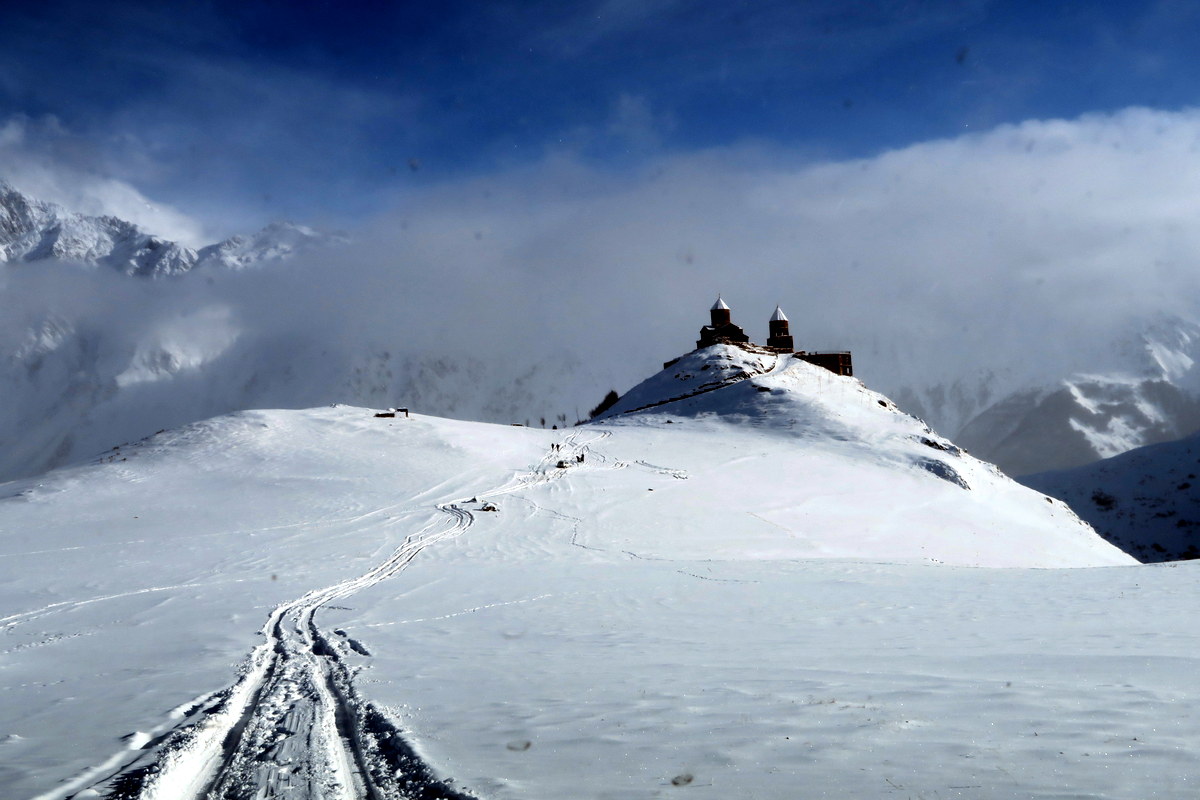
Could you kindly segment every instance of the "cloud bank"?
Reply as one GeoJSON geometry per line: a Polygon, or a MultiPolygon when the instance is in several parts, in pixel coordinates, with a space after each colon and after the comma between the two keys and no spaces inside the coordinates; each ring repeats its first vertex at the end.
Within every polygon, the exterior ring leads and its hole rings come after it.
{"type": "Polygon", "coordinates": [[[135,223],[147,231],[193,247],[207,243],[207,232],[199,221],[167,205],[152,201],[127,181],[106,173],[106,157],[99,148],[69,131],[54,117],[32,118],[17,114],[0,123],[0,177],[32,197],[61,205],[71,211],[93,216],[110,215],[135,223]]]}
{"type": "MultiPolygon", "coordinates": [[[[610,387],[623,391],[690,347],[718,291],[754,339],[762,342],[776,302],[789,313],[798,346],[808,349],[853,348],[857,375],[884,392],[976,381],[994,396],[1076,373],[1137,367],[1121,346],[1131,332],[1170,315],[1200,321],[1200,225],[1200,112],[1130,109],[1117,114],[1030,122],[889,151],[869,159],[814,163],[774,148],[751,145],[650,157],[636,171],[605,172],[564,154],[527,166],[406,193],[356,232],[353,245],[262,270],[193,273],[180,280],[126,285],[118,275],[81,278],[74,270],[9,269],[0,299],[6,352],[29,346],[25,331],[48,311],[98,336],[92,352],[110,365],[100,372],[141,387],[180,374],[211,390],[218,366],[238,365],[239,392],[213,400],[212,414],[234,403],[364,402],[348,378],[364,356],[385,352],[423,355],[427,366],[388,370],[387,396],[404,403],[404,380],[437,382],[469,362],[488,365],[485,375],[454,377],[459,414],[484,407],[500,383],[538,367],[530,416],[590,408],[610,387]],[[159,345],[176,354],[156,373],[159,345]],[[252,393],[276,378],[276,392],[252,393]]],[[[950,434],[961,421],[930,419],[950,434]]],[[[195,384],[187,408],[202,415],[195,384]]]]}
{"type": "Polygon", "coordinates": [[[766,319],[777,301],[790,313],[798,341],[809,348],[858,347],[861,375],[885,381],[948,379],[974,370],[1017,370],[1036,351],[1037,371],[1084,370],[1119,327],[1163,315],[1196,316],[1200,285],[1200,228],[1194,218],[1200,190],[1200,113],[1130,109],[1117,114],[1031,122],[890,151],[870,159],[805,164],[776,149],[749,146],[661,156],[630,175],[603,174],[564,157],[512,172],[464,181],[411,197],[379,220],[369,237],[405,275],[456,275],[455,305],[490,317],[492,297],[514,311],[508,323],[522,329],[515,343],[560,341],[594,359],[611,358],[610,346],[632,363],[622,370],[631,379],[688,344],[718,290],[757,339],[765,336],[766,319]]]}

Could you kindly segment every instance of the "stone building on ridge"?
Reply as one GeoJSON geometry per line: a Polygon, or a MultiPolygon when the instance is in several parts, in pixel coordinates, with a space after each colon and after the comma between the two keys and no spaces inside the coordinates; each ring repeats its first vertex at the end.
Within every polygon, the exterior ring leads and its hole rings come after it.
{"type": "Polygon", "coordinates": [[[789,330],[789,321],[778,304],[769,321],[769,336],[767,340],[767,347],[779,350],[794,351],[794,342],[789,330]]]}
{"type": "MultiPolygon", "coordinates": [[[[839,375],[853,376],[851,351],[836,351],[814,352],[795,350],[794,341],[789,329],[789,320],[778,304],[769,321],[769,335],[765,349],[790,354],[794,357],[824,368],[839,375]]],[[[732,322],[730,308],[719,295],[710,312],[710,324],[703,326],[696,344],[696,350],[719,344],[729,344],[752,349],[761,347],[752,343],[743,329],[732,322]]],[[[663,366],[669,366],[673,361],[663,366]]]]}
{"type": "Polygon", "coordinates": [[[742,328],[732,323],[730,307],[724,302],[719,294],[718,298],[710,310],[710,324],[702,327],[696,349],[701,349],[718,343],[735,344],[747,344],[751,341],[742,328]]]}

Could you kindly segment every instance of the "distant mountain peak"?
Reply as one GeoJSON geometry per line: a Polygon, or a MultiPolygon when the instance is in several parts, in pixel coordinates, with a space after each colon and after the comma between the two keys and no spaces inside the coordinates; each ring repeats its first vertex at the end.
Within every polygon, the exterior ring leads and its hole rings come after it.
{"type": "Polygon", "coordinates": [[[0,182],[0,260],[11,262],[69,261],[99,267],[108,267],[130,275],[172,275],[187,271],[196,265],[196,251],[145,232],[132,223],[112,216],[90,216],[71,212],[59,205],[31,198],[5,182],[0,182]]]}
{"type": "Polygon", "coordinates": [[[240,269],[263,263],[285,260],[305,251],[320,247],[345,243],[349,240],[345,234],[337,233],[330,234],[319,232],[312,228],[289,221],[276,221],[256,233],[248,236],[236,235],[219,243],[200,249],[197,266],[217,266],[232,269],[240,269]]]}
{"type": "Polygon", "coordinates": [[[162,277],[182,274],[198,267],[241,269],[262,263],[285,260],[301,252],[347,241],[345,234],[327,234],[290,222],[276,222],[249,236],[235,236],[218,243],[195,249],[144,231],[133,223],[111,215],[92,216],[71,212],[59,205],[31,198],[0,178],[0,262],[32,263],[46,261],[61,261],[114,269],[127,275],[162,277]]]}

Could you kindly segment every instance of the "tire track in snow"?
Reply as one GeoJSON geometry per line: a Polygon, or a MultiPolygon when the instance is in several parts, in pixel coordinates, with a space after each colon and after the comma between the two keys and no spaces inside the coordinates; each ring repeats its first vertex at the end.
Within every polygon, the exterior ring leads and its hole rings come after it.
{"type": "MultiPolygon", "coordinates": [[[[351,670],[342,659],[344,644],[323,635],[315,622],[316,611],[329,602],[344,598],[400,573],[424,548],[466,532],[475,522],[474,515],[458,499],[435,504],[440,516],[409,536],[385,559],[361,575],[310,592],[273,610],[262,630],[264,640],[244,663],[242,677],[210,703],[197,705],[184,724],[150,742],[132,760],[115,756],[46,798],[74,799],[86,791],[100,791],[113,800],[245,800],[282,796],[344,800],[401,800],[418,797],[434,800],[464,800],[469,797],[438,780],[381,712],[356,694],[351,670]]],[[[585,454],[592,443],[612,435],[604,431],[581,441],[581,432],[571,432],[530,471],[473,498],[476,502],[557,480],[570,471],[557,466],[585,454]]]]}

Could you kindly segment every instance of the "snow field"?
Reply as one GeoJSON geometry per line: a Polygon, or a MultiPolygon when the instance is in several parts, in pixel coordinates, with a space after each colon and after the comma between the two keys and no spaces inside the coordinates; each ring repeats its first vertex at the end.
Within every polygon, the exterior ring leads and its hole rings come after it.
{"type": "Polygon", "coordinates": [[[293,608],[342,649],[358,695],[382,708],[440,775],[483,798],[655,797],[683,790],[708,796],[1189,797],[1200,728],[1194,718],[1197,641],[1184,622],[1198,599],[1193,565],[1066,570],[981,567],[1130,564],[1065,510],[965,455],[851,380],[827,377],[795,362],[702,396],[571,431],[546,431],[427,418],[376,420],[364,409],[250,412],[195,425],[122,450],[120,459],[6,485],[0,505],[0,694],[0,776],[17,797],[67,797],[137,742],[180,717],[179,706],[232,686],[273,611],[293,608]],[[394,572],[385,567],[409,537],[449,515],[465,522],[394,572]],[[586,457],[559,470],[554,442],[586,457]]]}
{"type": "Polygon", "coordinates": [[[1195,598],[1195,570],[1183,568],[1148,576],[1140,568],[1064,571],[990,571],[835,562],[763,562],[741,565],[635,561],[562,570],[474,570],[464,560],[440,580],[414,586],[415,571],[401,580],[406,616],[388,618],[372,589],[355,610],[330,612],[330,618],[351,626],[372,654],[358,680],[366,693],[396,710],[429,760],[489,798],[668,797],[679,777],[691,775],[690,790],[703,797],[1188,797],[1194,795],[1200,726],[1194,713],[1197,637],[1178,630],[1195,598]],[[1157,584],[1148,592],[1136,584],[1139,573],[1157,584]],[[470,587],[464,596],[445,591],[450,583],[470,587]]]}
{"type": "Polygon", "coordinates": [[[0,598],[1,718],[0,777],[14,797],[33,796],[85,771],[124,747],[122,735],[160,725],[169,710],[202,694],[231,686],[272,610],[319,587],[356,577],[384,560],[411,533],[443,516],[423,494],[483,489],[496,473],[488,454],[471,461],[453,448],[455,422],[436,433],[420,418],[399,423],[372,419],[365,409],[320,409],[304,413],[250,412],[195,425],[120,451],[129,459],[57,472],[38,480],[6,484],[0,507],[0,598]]]}

